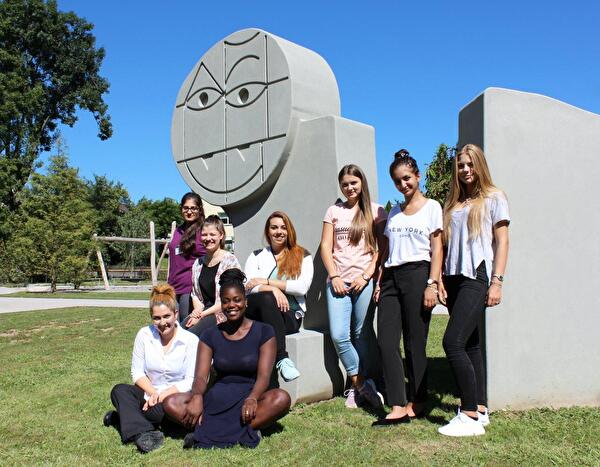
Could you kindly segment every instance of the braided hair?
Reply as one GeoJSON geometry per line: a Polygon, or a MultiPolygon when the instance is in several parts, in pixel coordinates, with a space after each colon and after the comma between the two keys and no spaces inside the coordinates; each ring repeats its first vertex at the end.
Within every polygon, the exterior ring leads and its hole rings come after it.
{"type": "Polygon", "coordinates": [[[409,151],[405,149],[401,149],[394,154],[394,159],[391,164],[389,170],[390,176],[393,180],[395,169],[400,166],[406,166],[410,168],[415,175],[419,175],[419,169],[416,160],[410,156],[409,151]]]}
{"type": "Polygon", "coordinates": [[[220,290],[220,294],[222,295],[225,288],[235,288],[240,292],[245,295],[245,288],[244,284],[246,280],[246,276],[240,269],[236,268],[232,268],[224,271],[221,275],[219,280],[220,290]]]}

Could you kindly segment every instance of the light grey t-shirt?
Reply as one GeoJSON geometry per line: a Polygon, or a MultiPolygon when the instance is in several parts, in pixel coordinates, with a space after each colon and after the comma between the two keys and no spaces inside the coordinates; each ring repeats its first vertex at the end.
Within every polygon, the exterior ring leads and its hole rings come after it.
{"type": "Polygon", "coordinates": [[[494,193],[485,199],[485,208],[481,232],[477,237],[470,239],[467,224],[470,205],[456,210],[451,213],[450,230],[450,237],[444,270],[445,275],[461,275],[475,280],[477,267],[484,261],[489,282],[491,280],[492,268],[494,256],[494,245],[493,226],[502,221],[510,222],[508,203],[505,194],[499,191],[494,193]]]}

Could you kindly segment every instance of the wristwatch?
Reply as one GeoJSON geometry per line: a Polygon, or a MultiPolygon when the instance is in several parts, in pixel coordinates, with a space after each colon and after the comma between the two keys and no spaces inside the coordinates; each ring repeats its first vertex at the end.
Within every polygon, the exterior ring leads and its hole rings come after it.
{"type": "Polygon", "coordinates": [[[363,281],[364,279],[367,283],[370,279],[370,276],[367,275],[363,273],[362,275],[363,281]]]}
{"type": "Polygon", "coordinates": [[[501,282],[503,282],[504,278],[504,276],[503,275],[493,274],[492,273],[492,278],[496,278],[501,282]]]}
{"type": "Polygon", "coordinates": [[[427,280],[427,284],[428,286],[431,285],[436,284],[437,286],[438,282],[439,281],[430,278],[427,280]]]}

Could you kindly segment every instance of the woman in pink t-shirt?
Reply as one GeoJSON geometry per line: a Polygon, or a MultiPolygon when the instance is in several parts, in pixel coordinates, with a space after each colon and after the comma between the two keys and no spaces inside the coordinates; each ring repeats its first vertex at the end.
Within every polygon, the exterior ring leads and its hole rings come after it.
{"type": "Polygon", "coordinates": [[[378,228],[384,225],[387,214],[381,205],[371,203],[367,180],[362,170],[353,163],[342,168],[338,176],[339,186],[346,200],[329,207],[324,218],[321,245],[321,255],[328,274],[327,297],[330,333],[338,355],[341,360],[352,383],[352,387],[347,394],[346,407],[357,408],[357,401],[363,400],[377,408],[382,406],[381,398],[376,389],[373,381],[365,378],[368,360],[369,336],[372,332],[372,323],[365,323],[373,291],[372,277],[377,266],[377,248],[378,228]]]}

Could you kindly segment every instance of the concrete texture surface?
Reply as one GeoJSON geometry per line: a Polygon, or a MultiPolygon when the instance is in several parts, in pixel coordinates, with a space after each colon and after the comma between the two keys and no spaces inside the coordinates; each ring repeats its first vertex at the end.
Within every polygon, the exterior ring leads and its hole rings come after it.
{"type": "Polygon", "coordinates": [[[600,116],[545,96],[505,89],[489,88],[464,108],[459,115],[459,147],[470,142],[481,145],[486,155],[494,182],[507,194],[511,211],[510,250],[503,291],[503,304],[486,311],[486,349],[489,405],[493,409],[549,406],[600,405],[600,341],[598,337],[600,298],[595,291],[600,273],[600,244],[597,233],[600,228],[598,181],[600,177],[600,116]]]}

